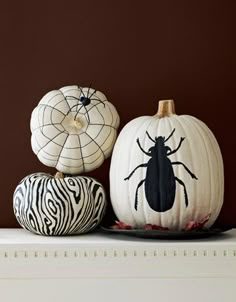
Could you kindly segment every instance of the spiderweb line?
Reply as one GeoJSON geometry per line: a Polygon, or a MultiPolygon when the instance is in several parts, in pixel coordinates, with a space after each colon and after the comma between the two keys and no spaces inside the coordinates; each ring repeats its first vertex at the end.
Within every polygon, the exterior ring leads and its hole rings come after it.
{"type": "MultiPolygon", "coordinates": [[[[55,136],[51,139],[43,146],[41,147],[37,153],[37,156],[41,150],[45,148],[48,144],[54,140],[55,138],[64,133],[65,132],[61,132],[55,136]]],[[[58,143],[52,142],[60,146],[62,145],[57,144],[58,143]]],[[[67,139],[69,135],[68,133],[66,140],[67,140],[67,139]]],[[[47,139],[49,137],[47,137],[44,135],[47,139]]]]}
{"type": "Polygon", "coordinates": [[[84,158],[83,157],[81,145],[80,137],[81,136],[77,135],[80,147],[81,158],[83,166],[83,173],[85,171],[84,158]]]}
{"type": "Polygon", "coordinates": [[[101,151],[104,157],[105,160],[105,155],[102,149],[101,148],[93,138],[86,132],[85,131],[85,135],[87,135],[91,140],[92,141],[96,144],[101,151]]]}
{"type": "Polygon", "coordinates": [[[38,106],[50,107],[48,108],[55,110],[59,112],[64,116],[66,116],[66,114],[65,114],[60,110],[56,108],[46,104],[39,104],[38,106]]]}
{"type": "MultiPolygon", "coordinates": [[[[43,128],[49,126],[61,125],[63,128],[65,132],[65,129],[61,123],[55,123],[53,124],[45,124],[37,127],[33,129],[32,130],[32,131],[36,131],[41,128],[42,128],[42,132],[43,130],[43,128]]],[[[58,131],[62,131],[56,127],[55,127],[58,131]]]]}

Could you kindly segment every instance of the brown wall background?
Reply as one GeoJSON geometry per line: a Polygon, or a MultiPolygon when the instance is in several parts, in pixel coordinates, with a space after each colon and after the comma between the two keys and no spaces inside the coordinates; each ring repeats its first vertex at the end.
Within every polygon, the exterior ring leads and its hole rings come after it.
{"type": "MultiPolygon", "coordinates": [[[[157,109],[157,100],[165,98],[175,98],[177,113],[193,115],[207,123],[214,133],[221,147],[225,166],[225,201],[217,225],[230,224],[236,226],[236,205],[234,191],[236,183],[235,149],[236,145],[235,130],[235,112],[233,108],[235,103],[235,56],[236,52],[235,41],[235,1],[224,0],[220,1],[214,0],[179,0],[113,1],[109,0],[41,1],[9,1],[0,2],[0,53],[1,113],[0,126],[1,132],[0,227],[18,227],[12,211],[12,196],[17,183],[26,175],[38,171],[55,172],[41,164],[31,150],[29,124],[31,112],[43,95],[50,90],[73,84],[88,86],[89,84],[105,93],[110,101],[114,103],[121,115],[122,126],[137,116],[154,114],[157,109]]],[[[100,180],[109,189],[108,175],[109,167],[109,159],[101,168],[89,174],[100,180]]],[[[106,217],[108,222],[113,220],[111,208],[106,217]]]]}

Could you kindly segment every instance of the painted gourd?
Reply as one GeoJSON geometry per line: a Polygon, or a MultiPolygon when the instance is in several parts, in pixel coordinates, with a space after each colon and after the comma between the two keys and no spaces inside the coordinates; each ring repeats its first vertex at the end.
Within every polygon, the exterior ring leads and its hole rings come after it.
{"type": "Polygon", "coordinates": [[[82,176],[78,177],[64,177],[62,173],[58,172],[55,177],[45,173],[37,173],[29,175],[22,180],[16,188],[14,194],[13,203],[14,213],[19,224],[24,228],[34,233],[44,235],[65,235],[86,233],[94,229],[100,223],[105,211],[106,203],[105,193],[101,184],[92,178],[82,176]]]}
{"type": "Polygon", "coordinates": [[[204,228],[209,228],[217,218],[223,203],[224,180],[222,156],[217,141],[208,127],[201,121],[192,116],[175,114],[174,104],[172,100],[159,101],[159,108],[156,115],[138,117],[127,124],[121,131],[114,148],[111,162],[110,175],[110,192],[111,200],[115,213],[120,221],[137,228],[142,227],[146,224],[151,224],[174,230],[182,230],[191,221],[200,221],[209,215],[209,219],[204,228]]]}
{"type": "Polygon", "coordinates": [[[104,159],[110,156],[117,134],[117,130],[120,121],[119,116],[114,106],[109,102],[104,94],[92,88],[82,88],[78,86],[69,86],[49,92],[42,98],[37,107],[33,110],[31,118],[31,130],[32,134],[31,141],[32,149],[42,163],[47,166],[54,167],[58,170],[66,174],[78,174],[83,172],[87,172],[99,167],[103,163],[104,159]]]}

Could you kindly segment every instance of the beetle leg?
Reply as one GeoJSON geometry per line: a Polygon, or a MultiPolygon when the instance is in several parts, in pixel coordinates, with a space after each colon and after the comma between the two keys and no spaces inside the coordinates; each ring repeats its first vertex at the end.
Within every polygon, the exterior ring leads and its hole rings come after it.
{"type": "Polygon", "coordinates": [[[192,178],[197,179],[198,179],[187,167],[186,165],[181,162],[177,162],[179,161],[175,162],[171,162],[172,165],[182,165],[185,169],[190,175],[192,178]]]}
{"type": "Polygon", "coordinates": [[[182,144],[185,138],[183,137],[181,137],[179,144],[177,148],[168,153],[167,152],[167,156],[171,155],[178,151],[182,144]]]}
{"type": "Polygon", "coordinates": [[[142,182],[141,180],[137,187],[135,195],[135,205],[134,206],[135,210],[137,210],[138,202],[138,190],[142,185],[145,181],[147,179],[143,179],[142,182]]]}
{"type": "Polygon", "coordinates": [[[185,202],[187,208],[188,205],[188,199],[186,187],[183,181],[176,177],[175,178],[175,179],[179,184],[183,186],[184,190],[185,202]]]}
{"type": "Polygon", "coordinates": [[[148,166],[147,162],[146,164],[141,164],[134,169],[130,174],[128,174],[130,175],[125,178],[124,179],[124,180],[128,180],[134,173],[137,169],[143,167],[147,167],[148,166]]]}
{"type": "Polygon", "coordinates": [[[149,156],[151,156],[151,154],[145,151],[142,147],[139,141],[139,137],[136,141],[138,145],[142,152],[149,156]]]}

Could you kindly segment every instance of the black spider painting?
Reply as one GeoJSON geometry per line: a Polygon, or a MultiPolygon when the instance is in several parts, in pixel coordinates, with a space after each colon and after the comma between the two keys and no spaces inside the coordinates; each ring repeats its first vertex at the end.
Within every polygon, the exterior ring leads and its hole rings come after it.
{"type": "Polygon", "coordinates": [[[186,208],[188,205],[188,197],[187,190],[185,184],[182,180],[175,176],[173,168],[174,165],[182,165],[183,167],[188,173],[192,178],[197,180],[197,178],[188,168],[183,162],[177,161],[172,162],[168,157],[173,154],[177,152],[180,148],[185,138],[182,136],[176,149],[173,150],[169,147],[164,144],[174,135],[175,129],[174,129],[167,138],[159,136],[154,139],[150,136],[147,131],[146,134],[150,140],[155,144],[150,147],[148,151],[145,151],[141,145],[138,139],[136,140],[139,148],[145,154],[150,157],[149,162],[138,165],[124,180],[129,180],[137,169],[142,168],[147,168],[146,173],[146,177],[142,180],[141,180],[137,186],[135,196],[135,202],[134,206],[137,211],[138,204],[138,190],[144,183],[145,187],[145,193],[146,199],[149,205],[154,211],[159,212],[163,212],[167,211],[173,207],[174,202],[175,198],[176,186],[176,182],[182,186],[184,191],[185,202],[186,208]]]}
{"type": "Polygon", "coordinates": [[[76,107],[77,108],[77,112],[74,117],[74,119],[75,121],[77,117],[80,112],[81,109],[84,108],[86,112],[86,115],[88,123],[90,124],[89,111],[88,109],[87,111],[87,106],[92,102],[90,101],[95,101],[102,104],[105,108],[105,103],[103,102],[98,98],[96,97],[97,98],[92,97],[96,94],[97,90],[95,90],[91,93],[90,94],[91,85],[90,85],[87,91],[87,95],[86,96],[82,88],[78,86],[78,88],[81,92],[82,95],[78,98],[74,96],[66,96],[65,98],[66,100],[73,99],[78,101],[78,104],[75,105],[71,107],[69,111],[73,111],[71,110],[76,107]],[[80,105],[80,108],[77,107],[80,105]]]}

